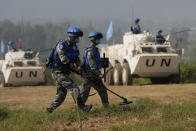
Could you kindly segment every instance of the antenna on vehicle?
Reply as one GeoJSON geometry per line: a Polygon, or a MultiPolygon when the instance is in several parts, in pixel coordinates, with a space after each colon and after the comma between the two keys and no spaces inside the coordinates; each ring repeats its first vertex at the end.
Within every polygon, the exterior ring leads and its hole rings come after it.
{"type": "MultiPolygon", "coordinates": [[[[131,18],[132,16],[131,25],[132,26],[133,25],[134,17],[134,7],[132,5],[132,12],[131,10],[132,15],[131,18]]],[[[135,44],[135,40],[133,32],[132,31],[133,40],[134,46],[135,44]]],[[[131,31],[131,27],[130,28],[131,31]]]]}

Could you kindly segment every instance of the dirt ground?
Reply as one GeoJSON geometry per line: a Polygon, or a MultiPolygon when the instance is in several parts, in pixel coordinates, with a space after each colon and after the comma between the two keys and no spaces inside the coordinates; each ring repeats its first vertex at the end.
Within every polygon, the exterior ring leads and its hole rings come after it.
{"type": "MultiPolygon", "coordinates": [[[[172,101],[180,101],[189,100],[196,101],[196,84],[172,84],[168,85],[155,85],[133,86],[111,86],[108,88],[119,94],[129,99],[134,101],[137,98],[148,97],[154,100],[159,101],[166,103],[172,101]]],[[[45,110],[45,109],[53,98],[54,98],[56,91],[56,87],[54,86],[34,86],[32,87],[14,87],[0,88],[0,104],[6,105],[12,108],[24,108],[36,110],[45,110]]],[[[101,102],[99,97],[95,90],[92,89],[90,94],[95,93],[97,94],[88,98],[87,104],[93,104],[94,107],[99,107],[101,106],[101,102]]],[[[70,94],[68,94],[66,99],[62,105],[59,107],[62,109],[69,108],[74,106],[74,103],[70,94]]],[[[108,93],[109,97],[109,101],[111,104],[121,102],[122,100],[117,97],[109,92],[108,93]]]]}
{"type": "MultiPolygon", "coordinates": [[[[192,101],[196,101],[196,84],[172,84],[168,85],[155,85],[133,86],[111,86],[108,88],[134,102],[138,98],[143,98],[147,97],[156,101],[163,102],[161,103],[175,102],[192,101]]],[[[32,87],[18,87],[0,88],[0,105],[5,105],[11,108],[23,108],[35,110],[40,110],[44,111],[50,102],[54,98],[56,91],[56,86],[34,86],[32,87]]],[[[92,118],[86,121],[83,121],[83,130],[87,129],[90,131],[103,130],[107,130],[110,125],[116,122],[115,117],[110,118],[108,115],[104,118],[96,117],[97,118],[92,118]]],[[[50,129],[51,131],[56,130],[60,131],[73,130],[78,130],[78,122],[73,123],[69,123],[64,120],[59,120],[51,125],[50,129]]],[[[93,96],[89,97],[87,104],[92,104],[94,108],[101,106],[101,102],[99,97],[97,93],[93,96]]],[[[62,105],[58,109],[74,108],[74,103],[70,94],[68,94],[66,99],[62,105]]],[[[122,102],[122,100],[116,96],[108,92],[109,97],[109,101],[111,104],[114,103],[122,102]]],[[[97,92],[92,89],[91,94],[97,92]]]]}

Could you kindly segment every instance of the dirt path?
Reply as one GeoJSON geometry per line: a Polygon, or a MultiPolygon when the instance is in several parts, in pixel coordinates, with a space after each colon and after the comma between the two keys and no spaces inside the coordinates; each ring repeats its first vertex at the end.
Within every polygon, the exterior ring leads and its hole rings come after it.
{"type": "MultiPolygon", "coordinates": [[[[110,86],[109,88],[115,92],[131,100],[135,100],[136,98],[147,97],[151,98],[151,99],[163,102],[177,101],[181,101],[188,100],[196,101],[196,84],[174,84],[170,85],[156,85],[134,86],[110,86]]],[[[54,97],[56,92],[56,88],[53,86],[43,86],[41,87],[20,87],[4,88],[0,88],[0,104],[6,105],[12,108],[24,108],[37,110],[44,110],[53,98],[54,97]]],[[[96,95],[89,97],[87,104],[93,104],[94,107],[98,107],[101,106],[101,102],[99,97],[97,93],[96,95]]],[[[62,104],[60,108],[67,108],[74,107],[74,103],[69,93],[64,103],[62,104]]],[[[116,103],[121,102],[121,99],[110,93],[108,93],[109,95],[109,99],[110,103],[116,103]]],[[[91,93],[97,92],[92,89],[91,93]]]]}
{"type": "MultiPolygon", "coordinates": [[[[166,103],[175,101],[177,102],[190,101],[188,100],[196,101],[196,84],[179,84],[177,85],[173,84],[171,85],[156,85],[134,86],[110,86],[109,88],[115,92],[129,99],[134,101],[138,98],[143,98],[147,97],[159,102],[166,103]]],[[[56,91],[56,87],[52,86],[44,86],[40,87],[24,87],[0,88],[0,104],[6,105],[12,108],[24,108],[36,110],[40,110],[45,111],[45,109],[48,105],[55,95],[56,91]]],[[[90,131],[107,130],[112,125],[118,124],[117,118],[113,117],[106,116],[102,117],[89,118],[89,120],[83,121],[83,128],[90,131]]],[[[54,122],[49,126],[49,130],[52,131],[56,130],[61,131],[75,131],[79,130],[78,127],[78,122],[70,123],[63,119],[54,122]]],[[[86,104],[93,104],[94,108],[101,106],[101,102],[98,94],[90,97],[86,104]]],[[[74,108],[74,103],[69,93],[64,103],[60,107],[60,109],[74,108]]],[[[117,97],[109,92],[108,91],[109,97],[109,101],[111,104],[121,102],[123,101],[117,97]]],[[[95,93],[96,91],[92,89],[90,93],[95,93]]]]}

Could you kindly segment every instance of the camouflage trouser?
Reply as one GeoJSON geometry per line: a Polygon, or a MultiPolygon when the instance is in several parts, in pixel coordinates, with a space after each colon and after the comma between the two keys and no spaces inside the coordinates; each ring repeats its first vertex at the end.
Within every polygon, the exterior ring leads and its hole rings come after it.
{"type": "Polygon", "coordinates": [[[55,109],[62,104],[62,103],[66,97],[67,93],[68,90],[69,92],[72,96],[75,102],[76,102],[75,100],[77,99],[77,103],[78,103],[79,108],[83,108],[85,106],[80,95],[80,91],[76,83],[70,78],[69,77],[68,75],[61,73],[53,72],[52,74],[54,79],[56,80],[57,92],[55,97],[51,103],[48,108],[53,111],[55,109]],[[74,98],[73,90],[76,89],[77,94],[77,98],[76,98],[74,98]]]}
{"type": "Polygon", "coordinates": [[[91,87],[93,87],[98,93],[101,99],[101,101],[103,105],[104,106],[108,106],[109,102],[108,101],[108,96],[106,88],[105,90],[105,85],[103,84],[102,79],[95,77],[88,77],[90,78],[86,78],[82,88],[81,90],[81,94],[84,104],[87,100],[90,92],[91,87]]]}

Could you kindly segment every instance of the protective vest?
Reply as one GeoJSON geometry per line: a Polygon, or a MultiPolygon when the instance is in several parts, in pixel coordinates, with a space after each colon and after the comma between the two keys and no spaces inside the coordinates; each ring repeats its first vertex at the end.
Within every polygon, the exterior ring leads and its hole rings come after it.
{"type": "MultiPolygon", "coordinates": [[[[66,40],[61,40],[60,42],[64,44],[66,54],[65,54],[69,60],[71,64],[72,63],[75,63],[78,58],[79,52],[78,52],[76,43],[75,43],[71,46],[69,46],[66,40]]],[[[47,67],[50,69],[52,69],[61,67],[63,65],[60,59],[56,50],[56,47],[55,47],[52,52],[52,58],[49,57],[45,60],[47,61],[51,61],[50,64],[51,62],[50,66],[47,67]]]]}
{"type": "Polygon", "coordinates": [[[134,23],[131,27],[131,31],[135,34],[139,34],[141,32],[135,27],[134,23]]]}
{"type": "Polygon", "coordinates": [[[89,62],[87,56],[91,54],[88,53],[90,53],[89,50],[89,48],[93,50],[93,54],[96,56],[94,57],[96,64],[96,69],[101,69],[103,67],[103,63],[104,59],[102,58],[100,58],[100,54],[98,50],[92,46],[89,46],[86,51],[85,54],[84,61],[85,67],[88,71],[89,73],[93,73],[91,69],[90,70],[89,62]]]}
{"type": "Polygon", "coordinates": [[[165,42],[165,38],[161,35],[157,35],[156,38],[156,44],[163,44],[165,42]]]}

